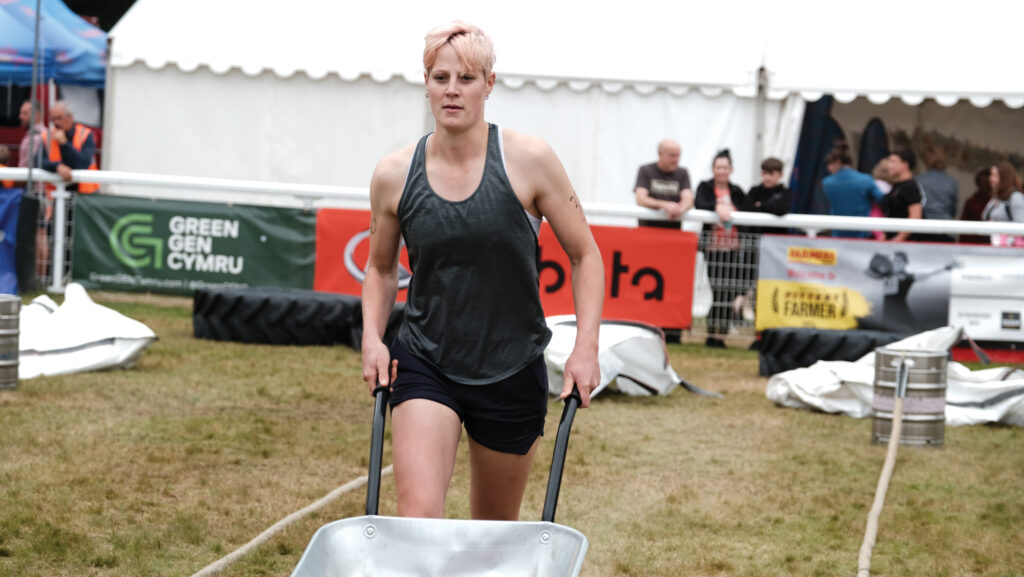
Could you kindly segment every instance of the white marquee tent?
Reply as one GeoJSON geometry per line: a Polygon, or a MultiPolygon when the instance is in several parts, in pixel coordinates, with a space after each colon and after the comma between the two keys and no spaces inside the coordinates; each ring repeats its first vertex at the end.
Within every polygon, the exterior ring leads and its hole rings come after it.
{"type": "Polygon", "coordinates": [[[637,166],[654,160],[657,140],[671,136],[683,144],[683,162],[694,180],[709,178],[711,157],[722,146],[732,149],[739,185],[754,185],[760,158],[772,154],[792,164],[806,101],[831,93],[839,101],[880,103],[897,96],[912,109],[923,101],[968,108],[968,116],[996,101],[1015,123],[1024,117],[1024,80],[1010,72],[1016,38],[991,32],[998,21],[1022,22],[1023,6],[989,0],[971,3],[872,0],[840,5],[794,0],[771,3],[748,0],[607,3],[525,0],[509,4],[463,0],[349,3],[324,0],[139,0],[112,31],[107,91],[105,169],[366,187],[377,159],[430,131],[432,122],[423,97],[422,38],[428,27],[457,18],[479,25],[495,39],[499,83],[487,105],[487,119],[549,140],[584,200],[629,203],[637,166]]]}

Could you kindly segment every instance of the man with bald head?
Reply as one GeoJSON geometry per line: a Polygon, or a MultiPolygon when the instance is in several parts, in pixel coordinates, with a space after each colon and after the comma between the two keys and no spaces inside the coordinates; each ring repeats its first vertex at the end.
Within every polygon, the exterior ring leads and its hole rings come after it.
{"type": "MultiPolygon", "coordinates": [[[[694,197],[691,187],[688,171],[679,165],[681,150],[679,143],[670,139],[660,141],[657,148],[658,158],[656,162],[644,165],[639,168],[635,185],[636,202],[640,206],[664,211],[667,216],[673,219],[669,221],[640,219],[638,224],[642,227],[650,227],[674,229],[678,230],[682,227],[679,220],[685,211],[693,207],[694,197]]],[[[677,328],[663,327],[666,341],[676,343],[681,341],[681,331],[677,328]]]]}
{"type": "MultiPolygon", "coordinates": [[[[47,149],[42,165],[43,169],[57,173],[66,181],[71,180],[71,171],[85,169],[94,170],[98,168],[95,160],[96,148],[95,139],[90,129],[75,122],[71,110],[64,101],[58,101],[51,107],[50,116],[54,129],[44,136],[47,149]]],[[[98,185],[86,183],[68,186],[68,190],[76,190],[81,193],[91,193],[97,191],[98,185]]]]}
{"type": "MultiPolygon", "coordinates": [[[[635,185],[636,202],[640,206],[664,211],[667,216],[673,219],[679,219],[685,211],[693,206],[693,198],[688,171],[679,165],[681,150],[679,143],[673,140],[665,139],[658,144],[658,160],[653,163],[641,166],[638,172],[635,185]]],[[[638,223],[642,226],[680,229],[680,223],[676,221],[662,221],[641,219],[638,223]]]]}

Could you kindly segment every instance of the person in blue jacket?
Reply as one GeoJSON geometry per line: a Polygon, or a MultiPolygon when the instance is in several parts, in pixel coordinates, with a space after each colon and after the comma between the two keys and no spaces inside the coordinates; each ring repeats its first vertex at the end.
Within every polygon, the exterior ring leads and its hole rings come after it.
{"type": "MultiPolygon", "coordinates": [[[[877,186],[873,176],[852,169],[852,160],[848,144],[842,141],[837,143],[826,159],[827,165],[830,175],[823,179],[823,190],[830,204],[830,214],[838,216],[852,216],[865,217],[869,216],[873,202],[880,202],[884,194],[877,186]]],[[[873,235],[868,231],[852,231],[836,230],[830,234],[834,237],[857,238],[868,238],[873,235]]]]}

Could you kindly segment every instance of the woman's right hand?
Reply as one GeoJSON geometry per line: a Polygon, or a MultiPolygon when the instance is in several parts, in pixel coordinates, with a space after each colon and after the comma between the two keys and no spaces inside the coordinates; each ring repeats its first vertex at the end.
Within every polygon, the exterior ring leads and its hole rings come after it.
{"type": "Polygon", "coordinates": [[[363,371],[363,379],[367,383],[371,396],[379,386],[390,386],[397,376],[397,370],[398,360],[391,360],[390,349],[379,339],[371,343],[363,343],[362,351],[363,371]]]}

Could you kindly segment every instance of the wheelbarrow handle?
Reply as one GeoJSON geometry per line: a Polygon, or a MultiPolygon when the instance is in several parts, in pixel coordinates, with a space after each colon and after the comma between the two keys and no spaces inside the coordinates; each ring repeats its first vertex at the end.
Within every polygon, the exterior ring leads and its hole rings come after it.
{"type": "MultiPolygon", "coordinates": [[[[554,522],[570,432],[576,411],[581,401],[579,389],[574,387],[573,391],[566,399],[556,437],[542,517],[543,521],[554,522]]],[[[386,387],[377,387],[374,392],[375,400],[369,464],[366,504],[366,515],[378,515],[381,478],[382,458],[388,397],[391,391],[386,387]]]]}
{"type": "Polygon", "coordinates": [[[554,520],[568,445],[569,436],[576,411],[581,401],[579,390],[575,385],[572,392],[566,399],[557,434],[552,457],[552,461],[543,511],[542,520],[548,522],[554,522],[554,520]]]}
{"type": "Polygon", "coordinates": [[[385,386],[378,386],[374,391],[375,402],[372,428],[371,447],[367,485],[366,510],[367,515],[378,515],[382,467],[382,459],[388,398],[391,391],[385,386]]]}

